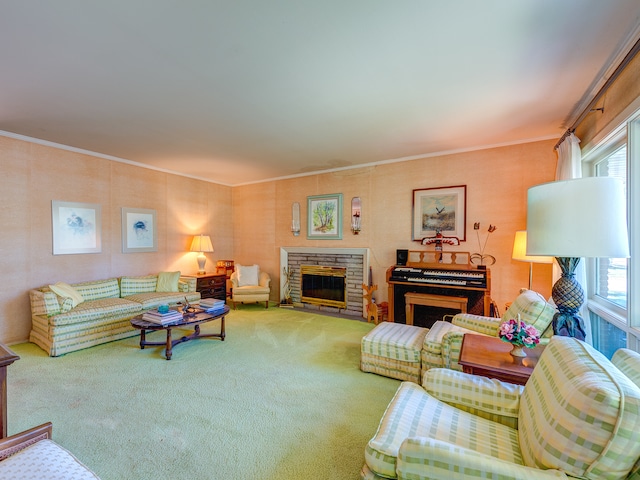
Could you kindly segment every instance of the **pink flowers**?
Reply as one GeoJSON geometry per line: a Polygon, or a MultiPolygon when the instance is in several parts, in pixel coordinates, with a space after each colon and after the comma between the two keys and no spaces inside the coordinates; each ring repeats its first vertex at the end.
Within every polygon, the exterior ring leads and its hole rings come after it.
{"type": "Polygon", "coordinates": [[[502,340],[518,346],[524,346],[530,348],[534,347],[540,342],[539,333],[536,328],[521,321],[519,314],[517,319],[511,319],[502,323],[499,328],[499,335],[502,340]]]}

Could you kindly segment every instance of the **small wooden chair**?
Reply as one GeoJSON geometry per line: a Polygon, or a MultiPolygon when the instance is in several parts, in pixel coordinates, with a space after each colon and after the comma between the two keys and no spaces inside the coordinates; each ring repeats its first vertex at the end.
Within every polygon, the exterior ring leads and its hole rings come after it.
{"type": "Polygon", "coordinates": [[[372,296],[379,286],[375,285],[369,286],[362,284],[362,288],[367,293],[362,296],[367,300],[367,322],[370,323],[372,322],[376,325],[387,318],[388,318],[388,302],[383,302],[377,305],[373,300],[372,296]]]}

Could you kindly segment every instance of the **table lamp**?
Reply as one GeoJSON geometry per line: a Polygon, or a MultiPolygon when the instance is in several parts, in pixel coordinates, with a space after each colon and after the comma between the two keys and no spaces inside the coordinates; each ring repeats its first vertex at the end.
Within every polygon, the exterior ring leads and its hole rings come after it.
{"type": "Polygon", "coordinates": [[[549,264],[553,263],[553,257],[547,256],[535,256],[527,255],[526,251],[527,247],[527,230],[522,230],[520,231],[516,231],[514,241],[512,256],[513,260],[524,262],[529,262],[529,284],[528,289],[531,290],[532,286],[532,269],[533,263],[544,263],[549,264]]]}
{"type": "Polygon", "coordinates": [[[562,271],[561,276],[552,289],[552,297],[558,309],[552,323],[555,334],[575,337],[584,341],[585,335],[584,321],[578,313],[584,301],[584,291],[575,278],[575,269],[582,257],[629,258],[629,248],[626,217],[626,201],[622,180],[612,177],[587,177],[573,180],[552,182],[528,188],[527,233],[527,255],[546,255],[555,257],[562,271]]]}
{"type": "Polygon", "coordinates": [[[199,255],[197,256],[197,260],[199,268],[197,274],[204,274],[206,273],[205,269],[206,259],[204,252],[214,252],[210,236],[201,234],[194,236],[192,241],[190,251],[195,252],[199,252],[199,255]]]}

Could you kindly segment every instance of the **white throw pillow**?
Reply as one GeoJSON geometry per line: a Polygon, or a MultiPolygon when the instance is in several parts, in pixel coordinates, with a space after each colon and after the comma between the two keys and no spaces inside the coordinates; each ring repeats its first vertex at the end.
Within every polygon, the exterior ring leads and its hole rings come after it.
{"type": "Polygon", "coordinates": [[[247,266],[237,265],[236,268],[238,279],[238,286],[254,286],[259,284],[259,266],[255,264],[251,266],[247,266]]]}
{"type": "Polygon", "coordinates": [[[83,302],[84,302],[84,298],[82,296],[75,288],[68,284],[63,282],[56,282],[58,283],[49,286],[50,289],[59,296],[65,298],[71,298],[72,302],[72,307],[74,307],[83,302]]]}

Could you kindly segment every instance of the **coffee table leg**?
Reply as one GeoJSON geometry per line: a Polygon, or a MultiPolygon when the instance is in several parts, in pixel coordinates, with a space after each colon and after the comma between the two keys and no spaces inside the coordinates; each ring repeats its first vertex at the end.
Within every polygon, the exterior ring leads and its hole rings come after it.
{"type": "Polygon", "coordinates": [[[165,355],[167,360],[171,360],[172,354],[172,343],[171,328],[166,328],[167,332],[166,349],[165,355]]]}
{"type": "Polygon", "coordinates": [[[141,331],[140,340],[140,348],[143,349],[144,349],[145,346],[146,332],[143,328],[141,331]]]}
{"type": "Polygon", "coordinates": [[[225,316],[222,316],[221,319],[221,332],[220,337],[221,341],[224,341],[225,337],[225,316]]]}

